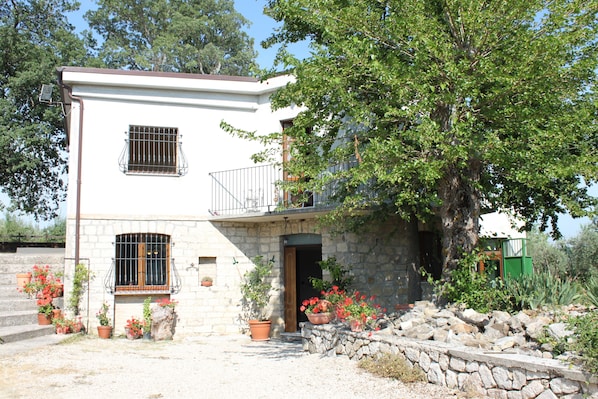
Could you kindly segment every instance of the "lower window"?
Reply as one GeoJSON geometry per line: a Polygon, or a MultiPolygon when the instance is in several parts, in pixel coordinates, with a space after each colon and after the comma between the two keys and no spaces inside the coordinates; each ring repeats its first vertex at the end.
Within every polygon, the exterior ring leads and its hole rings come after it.
{"type": "Polygon", "coordinates": [[[115,281],[116,291],[167,291],[169,286],[170,256],[170,236],[161,234],[145,233],[116,235],[115,273],[116,283],[115,281]]]}

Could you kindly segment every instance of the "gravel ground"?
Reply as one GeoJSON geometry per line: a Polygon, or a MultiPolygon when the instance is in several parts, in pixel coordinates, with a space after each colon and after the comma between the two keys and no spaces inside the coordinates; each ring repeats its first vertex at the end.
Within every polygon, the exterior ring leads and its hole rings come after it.
{"type": "Polygon", "coordinates": [[[0,348],[0,398],[149,398],[306,398],[323,397],[346,398],[400,398],[419,399],[464,397],[461,393],[431,384],[404,384],[398,381],[376,377],[358,368],[357,363],[343,356],[332,357],[310,354],[302,350],[300,343],[279,341],[253,342],[243,336],[223,336],[201,337],[159,342],[139,340],[131,341],[121,338],[104,340],[89,336],[79,336],[60,344],[14,351],[0,348]]]}

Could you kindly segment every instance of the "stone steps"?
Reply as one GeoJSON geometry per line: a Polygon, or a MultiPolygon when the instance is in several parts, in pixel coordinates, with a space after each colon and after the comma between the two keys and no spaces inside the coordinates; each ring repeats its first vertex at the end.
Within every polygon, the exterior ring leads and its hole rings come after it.
{"type": "Polygon", "coordinates": [[[7,343],[12,343],[16,342],[54,334],[55,330],[53,325],[49,325],[41,326],[37,324],[37,317],[35,324],[24,324],[13,326],[8,326],[0,327],[0,343],[6,344],[7,343]]]}
{"type": "MultiPolygon", "coordinates": [[[[27,294],[17,291],[16,274],[31,271],[34,264],[42,266],[49,263],[53,265],[54,270],[58,270],[59,266],[63,261],[61,256],[43,254],[25,255],[2,253],[0,257],[0,338],[2,343],[12,343],[37,339],[41,337],[54,335],[54,326],[41,326],[37,324],[37,306],[34,298],[29,298],[27,294]]],[[[60,308],[64,308],[64,298],[54,298],[54,304],[60,308]]]]}

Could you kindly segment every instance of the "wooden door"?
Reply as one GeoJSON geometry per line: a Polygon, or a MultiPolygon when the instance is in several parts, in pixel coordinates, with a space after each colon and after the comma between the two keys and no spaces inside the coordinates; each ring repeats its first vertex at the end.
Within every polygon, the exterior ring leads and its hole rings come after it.
{"type": "Polygon", "coordinates": [[[287,332],[294,332],[298,330],[297,317],[298,306],[296,298],[297,294],[296,290],[297,284],[296,280],[297,276],[296,269],[296,247],[284,247],[284,308],[285,330],[287,332]]]}

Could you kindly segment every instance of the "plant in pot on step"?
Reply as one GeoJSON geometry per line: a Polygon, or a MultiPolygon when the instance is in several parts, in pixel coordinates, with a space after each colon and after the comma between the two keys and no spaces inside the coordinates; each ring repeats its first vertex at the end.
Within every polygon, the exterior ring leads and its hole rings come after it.
{"type": "Polygon", "coordinates": [[[54,298],[58,296],[59,292],[59,288],[62,284],[60,280],[53,275],[48,265],[43,267],[34,265],[33,270],[32,280],[28,283],[24,285],[22,291],[26,293],[30,296],[34,296],[37,300],[38,312],[38,324],[43,325],[47,325],[51,324],[52,311],[54,307],[52,302],[54,298]]]}
{"type": "Polygon", "coordinates": [[[111,338],[112,331],[112,327],[110,324],[110,320],[108,316],[109,306],[108,302],[104,302],[101,307],[96,316],[98,319],[100,324],[97,328],[99,337],[105,339],[111,338]]]}
{"type": "Polygon", "coordinates": [[[207,276],[203,276],[201,280],[201,286],[208,287],[212,286],[213,282],[213,281],[212,277],[207,276]]]}
{"type": "Polygon", "coordinates": [[[274,264],[274,258],[267,260],[263,256],[259,255],[252,259],[254,267],[246,272],[243,277],[243,281],[241,285],[241,289],[243,304],[251,334],[252,340],[268,340],[270,335],[271,320],[268,320],[267,306],[273,291],[271,276],[274,264]]]}

